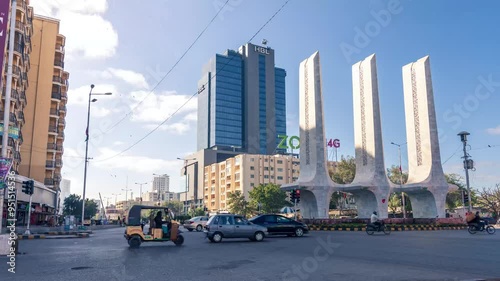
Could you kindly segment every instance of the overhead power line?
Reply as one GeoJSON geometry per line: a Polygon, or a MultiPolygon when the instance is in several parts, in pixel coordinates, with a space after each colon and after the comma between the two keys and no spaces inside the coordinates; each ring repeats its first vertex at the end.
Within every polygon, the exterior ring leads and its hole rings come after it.
{"type": "MultiPolygon", "coordinates": [[[[110,157],[103,159],[95,160],[92,162],[100,162],[109,160],[114,158],[128,151],[134,147],[148,137],[157,130],[163,125],[167,122],[178,112],[191,100],[200,93],[204,90],[211,80],[215,78],[219,72],[223,70],[234,58],[236,56],[232,56],[205,84],[202,85],[200,89],[196,92],[183,104],[175,111],[162,122],[143,137],[122,151],[110,157]]],[[[258,29],[258,31],[246,42],[249,43],[269,24],[282,10],[291,0],[286,0],[284,4],[258,29]]]]}
{"type": "Polygon", "coordinates": [[[224,4],[218,11],[216,14],[201,32],[196,38],[193,42],[185,51],[182,55],[162,78],[160,81],[158,81],[151,91],[133,108],[122,118],[116,123],[110,127],[110,128],[94,137],[95,138],[106,134],[123,122],[131,114],[155,91],[158,87],[169,75],[180,62],[186,55],[205,32],[209,27],[213,23],[220,13],[225,7],[228,4],[229,0],[227,0],[224,4]]]}

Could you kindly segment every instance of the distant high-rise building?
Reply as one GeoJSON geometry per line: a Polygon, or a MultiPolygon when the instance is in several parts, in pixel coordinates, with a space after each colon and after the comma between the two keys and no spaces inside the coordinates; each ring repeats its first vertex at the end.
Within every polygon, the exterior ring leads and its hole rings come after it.
{"type": "Polygon", "coordinates": [[[24,140],[21,150],[22,161],[20,167],[20,174],[44,183],[47,187],[57,190],[62,179],[61,172],[63,164],[62,158],[63,150],[65,122],[69,73],[64,70],[65,50],[65,37],[59,33],[60,20],[35,15],[33,22],[34,33],[31,39],[33,50],[30,60],[31,67],[28,76],[30,85],[26,92],[28,102],[24,111],[25,125],[22,129],[24,140]]]}
{"type": "Polygon", "coordinates": [[[59,214],[62,214],[63,212],[64,204],[64,200],[71,195],[71,181],[66,179],[63,179],[61,182],[60,186],[59,203],[59,214]]]}
{"type": "Polygon", "coordinates": [[[200,93],[198,97],[198,150],[210,149],[240,151],[257,154],[274,154],[282,151],[277,148],[280,141],[279,135],[286,135],[286,98],[285,84],[286,70],[275,67],[274,50],[268,47],[257,46],[249,43],[240,47],[238,51],[228,50],[223,54],[216,54],[203,69],[203,76],[199,83],[200,93]]]}
{"type": "Polygon", "coordinates": [[[153,180],[153,191],[158,193],[161,194],[166,193],[164,192],[169,192],[169,176],[167,175],[161,175],[159,176],[155,176],[153,180]]]}

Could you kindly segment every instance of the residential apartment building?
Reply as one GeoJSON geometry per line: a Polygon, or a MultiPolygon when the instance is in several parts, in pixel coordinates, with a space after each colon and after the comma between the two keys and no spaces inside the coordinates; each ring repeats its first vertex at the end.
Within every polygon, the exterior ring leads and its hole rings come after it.
{"type": "MultiPolygon", "coordinates": [[[[12,170],[18,174],[22,158],[21,153],[21,147],[27,138],[23,134],[23,128],[25,125],[25,118],[27,102],[27,97],[26,92],[30,86],[28,76],[32,51],[33,21],[33,11],[32,7],[27,6],[27,1],[19,0],[17,2],[15,31],[14,38],[13,65],[12,72],[12,86],[10,96],[8,147],[7,157],[13,159],[13,163],[12,170]]],[[[2,123],[0,126],[0,140],[3,139],[5,98],[6,92],[9,53],[10,18],[2,17],[4,24],[7,24],[7,32],[3,34],[6,43],[4,48],[0,49],[0,56],[2,59],[0,63],[1,85],[2,97],[0,103],[0,119],[2,123]]],[[[29,101],[28,104],[33,102],[29,101]]]]}
{"type": "MultiPolygon", "coordinates": [[[[204,167],[204,205],[208,208],[209,212],[223,212],[228,211],[228,194],[235,191],[240,191],[249,201],[249,191],[261,184],[272,184],[281,185],[294,182],[298,179],[300,171],[300,159],[287,155],[269,155],[241,154],[221,162],[204,167]]],[[[335,167],[335,162],[329,162],[329,167],[335,167]]]]}
{"type": "Polygon", "coordinates": [[[169,186],[170,182],[169,180],[169,176],[165,174],[166,175],[159,175],[154,177],[153,180],[153,191],[155,191],[161,193],[169,192],[169,186]]]}
{"type": "Polygon", "coordinates": [[[199,91],[198,100],[198,128],[197,135],[198,141],[197,150],[210,149],[237,151],[254,154],[273,154],[284,152],[277,149],[280,140],[278,136],[286,134],[286,100],[285,81],[286,73],[284,69],[275,67],[275,53],[273,49],[248,43],[237,50],[228,50],[223,54],[216,54],[204,67],[202,77],[198,84],[199,91]]]}
{"type": "Polygon", "coordinates": [[[206,166],[204,170],[204,198],[205,206],[212,212],[228,211],[228,207],[227,197],[229,193],[240,190],[247,200],[249,199],[249,191],[260,184],[266,184],[270,183],[280,185],[293,182],[298,179],[299,173],[299,159],[290,156],[282,155],[269,155],[241,154],[222,162],[206,166]]]}
{"type": "Polygon", "coordinates": [[[31,66],[28,75],[30,86],[26,94],[29,101],[24,112],[26,123],[22,130],[24,141],[21,151],[22,162],[20,168],[20,174],[44,183],[47,187],[58,190],[62,179],[61,172],[63,165],[62,157],[63,155],[64,135],[68,86],[69,73],[64,70],[65,47],[65,37],[59,33],[59,20],[39,16],[35,16],[33,22],[34,34],[32,38],[33,51],[31,57],[31,66]]]}

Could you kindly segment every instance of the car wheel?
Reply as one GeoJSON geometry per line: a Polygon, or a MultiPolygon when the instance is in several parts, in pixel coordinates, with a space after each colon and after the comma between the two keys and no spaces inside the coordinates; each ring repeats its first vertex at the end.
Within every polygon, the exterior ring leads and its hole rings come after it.
{"type": "Polygon", "coordinates": [[[304,230],[301,228],[296,228],[295,231],[295,236],[298,237],[302,237],[304,234],[304,230]]]}
{"type": "Polygon", "coordinates": [[[264,240],[264,233],[260,231],[259,231],[257,232],[256,232],[253,239],[254,239],[254,241],[260,242],[264,240]]]}
{"type": "Polygon", "coordinates": [[[174,242],[175,245],[179,246],[183,244],[184,240],[183,236],[182,235],[178,235],[176,240],[174,242]]]}
{"type": "Polygon", "coordinates": [[[197,232],[201,232],[202,230],[202,226],[201,225],[197,225],[196,230],[197,232]]]}
{"type": "Polygon", "coordinates": [[[218,232],[216,232],[213,236],[211,241],[213,241],[215,243],[220,243],[222,240],[222,234],[218,232]]]}
{"type": "Polygon", "coordinates": [[[132,248],[139,248],[141,243],[141,238],[138,236],[133,236],[133,237],[129,239],[129,246],[132,248]]]}

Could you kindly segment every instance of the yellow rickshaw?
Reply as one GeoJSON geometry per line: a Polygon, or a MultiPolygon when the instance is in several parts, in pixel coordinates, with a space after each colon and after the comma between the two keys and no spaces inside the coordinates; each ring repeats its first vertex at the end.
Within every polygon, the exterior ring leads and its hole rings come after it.
{"type": "Polygon", "coordinates": [[[128,215],[126,228],[124,236],[128,242],[129,246],[132,248],[137,248],[144,242],[164,242],[171,241],[178,246],[182,245],[184,241],[184,237],[182,236],[182,232],[179,228],[179,223],[174,220],[175,216],[167,207],[153,206],[135,205],[131,207],[128,215]],[[152,214],[149,218],[149,229],[145,234],[144,229],[144,225],[141,214],[143,210],[148,210],[152,211],[157,210],[163,212],[163,217],[167,218],[166,227],[165,225],[152,227],[154,224],[154,220],[152,214]]]}

